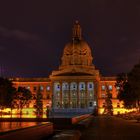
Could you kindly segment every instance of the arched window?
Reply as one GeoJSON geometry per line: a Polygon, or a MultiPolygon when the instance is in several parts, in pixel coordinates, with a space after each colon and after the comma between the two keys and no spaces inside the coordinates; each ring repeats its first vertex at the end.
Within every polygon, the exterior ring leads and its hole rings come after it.
{"type": "Polygon", "coordinates": [[[65,90],[69,90],[69,84],[67,82],[63,82],[65,83],[62,83],[62,91],[65,90]]]}
{"type": "Polygon", "coordinates": [[[56,91],[60,91],[60,84],[61,83],[57,82],[55,83],[54,84],[54,90],[56,91]]]}
{"type": "Polygon", "coordinates": [[[71,82],[70,85],[70,94],[71,100],[70,98],[71,102],[71,106],[72,108],[76,108],[77,106],[77,83],[75,82],[71,82]]]}
{"type": "Polygon", "coordinates": [[[79,91],[84,90],[85,90],[85,82],[80,82],[79,85],[79,91]]]}
{"type": "Polygon", "coordinates": [[[94,90],[94,86],[93,82],[88,82],[87,85],[87,89],[91,91],[92,90],[94,90]]]}
{"type": "Polygon", "coordinates": [[[61,87],[59,82],[55,82],[54,85],[53,99],[53,104],[55,108],[59,108],[61,103],[60,102],[61,98],[60,93],[61,87]]]}
{"type": "Polygon", "coordinates": [[[42,92],[44,88],[41,84],[40,89],[42,92]]]}
{"type": "Polygon", "coordinates": [[[68,108],[69,106],[69,84],[67,82],[63,82],[62,85],[62,104],[63,102],[62,107],[64,108],[68,108]]]}
{"type": "Polygon", "coordinates": [[[70,85],[70,90],[77,90],[77,83],[76,82],[72,82],[70,85]]]}
{"type": "Polygon", "coordinates": [[[86,87],[85,82],[79,82],[79,107],[81,108],[85,108],[86,106],[86,98],[85,100],[86,94],[86,87]]]}
{"type": "Polygon", "coordinates": [[[79,85],[79,94],[80,92],[79,96],[80,98],[84,98],[86,93],[85,89],[86,91],[86,87],[85,82],[80,82],[79,85]]]}
{"type": "Polygon", "coordinates": [[[93,82],[88,82],[87,85],[88,98],[91,99],[95,98],[94,97],[94,86],[93,82]]]}

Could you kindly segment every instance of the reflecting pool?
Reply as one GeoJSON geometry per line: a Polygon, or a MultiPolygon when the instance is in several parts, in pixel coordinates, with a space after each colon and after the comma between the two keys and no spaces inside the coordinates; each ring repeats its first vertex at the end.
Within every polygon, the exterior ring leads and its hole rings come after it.
{"type": "Polygon", "coordinates": [[[19,128],[24,128],[32,126],[36,126],[37,125],[42,124],[42,122],[0,122],[0,132],[5,132],[10,130],[21,129],[19,128]]]}

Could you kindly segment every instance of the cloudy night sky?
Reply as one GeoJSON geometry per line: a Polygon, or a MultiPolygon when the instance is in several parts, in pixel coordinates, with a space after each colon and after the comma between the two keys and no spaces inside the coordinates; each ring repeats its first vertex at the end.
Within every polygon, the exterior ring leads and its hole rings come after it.
{"type": "Polygon", "coordinates": [[[79,20],[82,28],[83,37],[88,43],[92,50],[94,59],[93,62],[95,64],[96,68],[100,70],[101,74],[106,76],[110,75],[111,76],[121,72],[126,72],[130,71],[134,64],[138,63],[140,59],[140,0],[41,0],[43,1],[35,0],[5,0],[0,2],[0,65],[1,69],[0,74],[11,77],[48,77],[52,70],[56,70],[58,68],[65,44],[72,40],[72,27],[75,20],[79,20]]]}

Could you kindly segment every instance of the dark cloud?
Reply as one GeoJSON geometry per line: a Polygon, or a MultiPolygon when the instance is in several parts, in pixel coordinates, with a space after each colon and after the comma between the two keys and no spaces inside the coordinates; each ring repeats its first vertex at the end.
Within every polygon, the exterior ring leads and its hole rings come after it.
{"type": "Polygon", "coordinates": [[[139,54],[140,42],[140,0],[134,0],[133,1],[127,0],[113,0],[115,1],[107,0],[77,0],[41,1],[30,0],[26,1],[12,0],[5,0],[0,3],[0,64],[4,66],[6,70],[5,75],[22,76],[48,76],[51,72],[51,71],[56,69],[60,63],[62,53],[64,47],[67,42],[71,40],[71,30],[74,20],[78,19],[81,23],[83,34],[84,39],[88,42],[92,50],[94,58],[94,63],[96,67],[100,70],[103,75],[114,75],[120,72],[127,72],[137,63],[140,58],[139,54]]]}
{"type": "Polygon", "coordinates": [[[39,40],[39,37],[36,35],[29,33],[19,30],[15,29],[14,30],[10,30],[6,28],[2,27],[0,27],[0,34],[4,37],[11,38],[20,39],[18,40],[29,41],[27,40],[31,41],[32,39],[32,41],[37,40],[39,40]]]}
{"type": "Polygon", "coordinates": [[[2,46],[0,46],[0,52],[2,52],[6,50],[6,47],[2,46]]]}

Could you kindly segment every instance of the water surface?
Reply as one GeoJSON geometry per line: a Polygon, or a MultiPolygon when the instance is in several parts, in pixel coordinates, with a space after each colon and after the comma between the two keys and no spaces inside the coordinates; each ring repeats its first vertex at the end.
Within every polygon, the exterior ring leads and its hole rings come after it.
{"type": "Polygon", "coordinates": [[[39,122],[0,122],[0,132],[4,132],[12,130],[21,129],[19,128],[24,128],[32,126],[35,126],[43,123],[39,122]]]}

